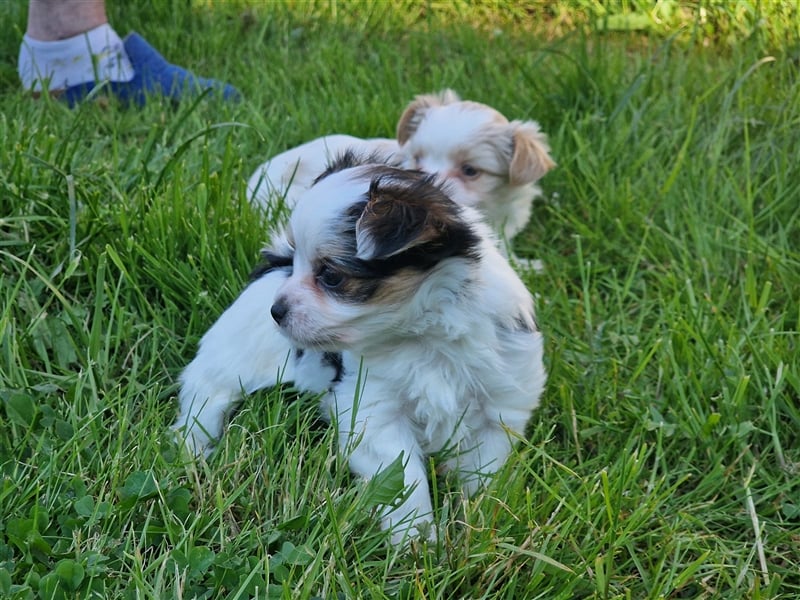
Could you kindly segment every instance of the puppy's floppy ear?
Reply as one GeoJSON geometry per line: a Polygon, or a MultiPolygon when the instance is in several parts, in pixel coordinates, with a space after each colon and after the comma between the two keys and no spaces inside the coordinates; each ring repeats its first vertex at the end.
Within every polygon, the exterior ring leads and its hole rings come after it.
{"type": "Polygon", "coordinates": [[[549,155],[550,149],[546,135],[542,132],[538,124],[533,121],[512,121],[510,125],[512,134],[512,155],[509,167],[509,176],[511,185],[521,185],[537,181],[557,165],[549,155]]]}
{"type": "Polygon", "coordinates": [[[432,107],[455,103],[460,101],[460,97],[451,89],[445,89],[437,94],[431,94],[419,95],[407,106],[398,123],[396,135],[398,143],[402,146],[416,131],[426,111],[432,107]]]}
{"type": "Polygon", "coordinates": [[[426,199],[412,195],[411,190],[389,183],[384,185],[379,177],[371,183],[366,204],[363,211],[356,224],[356,233],[357,257],[363,260],[385,259],[433,239],[437,232],[437,227],[428,208],[426,199]]]}
{"type": "Polygon", "coordinates": [[[413,249],[420,249],[420,255],[416,260],[417,266],[438,261],[456,254],[468,255],[477,243],[476,236],[459,215],[459,207],[427,179],[420,179],[410,185],[384,181],[378,177],[371,184],[366,205],[356,224],[356,257],[363,260],[386,260],[413,249]]]}

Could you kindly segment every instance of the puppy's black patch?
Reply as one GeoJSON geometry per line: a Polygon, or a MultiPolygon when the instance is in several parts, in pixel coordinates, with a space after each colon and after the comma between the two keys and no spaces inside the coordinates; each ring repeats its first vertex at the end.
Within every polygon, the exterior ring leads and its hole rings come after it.
{"type": "MultiPolygon", "coordinates": [[[[331,380],[330,384],[341,382],[345,373],[342,354],[337,352],[324,352],[320,360],[321,365],[331,367],[334,371],[334,376],[331,380]]],[[[305,354],[305,349],[301,348],[295,348],[295,359],[299,361],[305,354]]]]}
{"type": "Polygon", "coordinates": [[[367,165],[378,165],[399,166],[397,160],[390,159],[388,155],[378,152],[358,152],[352,149],[347,149],[342,152],[338,153],[328,164],[326,168],[314,181],[312,185],[316,184],[331,174],[347,169],[367,165]]]}
{"type": "Polygon", "coordinates": [[[344,370],[343,359],[341,353],[333,352],[324,352],[322,362],[326,365],[331,367],[335,370],[335,375],[331,382],[332,383],[336,383],[341,382],[345,373],[344,370]]]}
{"type": "Polygon", "coordinates": [[[448,197],[444,189],[434,184],[434,176],[420,176],[417,172],[403,171],[393,171],[390,178],[379,174],[372,180],[368,194],[368,200],[356,228],[366,232],[371,246],[370,253],[375,260],[398,261],[428,269],[446,258],[457,256],[474,259],[478,257],[479,237],[462,216],[460,207],[448,197]]]}
{"type": "Polygon", "coordinates": [[[252,269],[249,276],[250,281],[254,281],[268,273],[275,270],[282,269],[287,271],[288,275],[292,274],[293,258],[291,255],[279,254],[274,252],[269,249],[263,249],[261,252],[261,262],[252,269]]]}

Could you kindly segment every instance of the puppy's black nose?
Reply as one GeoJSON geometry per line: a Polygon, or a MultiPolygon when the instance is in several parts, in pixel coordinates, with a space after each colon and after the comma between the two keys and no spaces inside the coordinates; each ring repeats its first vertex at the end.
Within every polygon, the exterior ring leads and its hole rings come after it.
{"type": "Polygon", "coordinates": [[[280,325],[282,321],[285,317],[288,312],[289,308],[286,302],[282,300],[277,300],[272,306],[270,310],[272,316],[275,322],[280,325]]]}

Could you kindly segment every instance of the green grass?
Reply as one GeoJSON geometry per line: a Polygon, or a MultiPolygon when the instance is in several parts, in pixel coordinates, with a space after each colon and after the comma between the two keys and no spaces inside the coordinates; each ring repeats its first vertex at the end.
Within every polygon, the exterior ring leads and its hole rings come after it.
{"type": "Polygon", "coordinates": [[[54,101],[31,101],[19,90],[14,65],[27,3],[10,0],[0,40],[0,283],[0,598],[794,598],[800,595],[800,105],[800,21],[796,2],[676,2],[448,3],[153,2],[113,3],[111,17],[119,30],[138,29],[171,60],[235,83],[248,99],[237,107],[204,101],[175,108],[155,103],[140,111],[90,104],[71,111],[54,101]],[[400,551],[389,546],[375,519],[376,502],[395,491],[390,476],[366,486],[352,478],[336,453],[333,431],[316,419],[314,402],[285,390],[264,391],[246,399],[209,463],[185,464],[165,429],[176,414],[176,377],[193,355],[200,336],[242,288],[270,221],[244,199],[244,181],[265,157],[327,132],[389,136],[402,109],[414,95],[448,86],[517,118],[538,120],[549,134],[558,167],[542,181],[546,196],[514,250],[545,261],[544,274],[522,274],[538,301],[539,320],[547,340],[548,387],[525,441],[483,494],[464,502],[448,478],[433,478],[438,517],[444,524],[439,543],[400,551]]]}

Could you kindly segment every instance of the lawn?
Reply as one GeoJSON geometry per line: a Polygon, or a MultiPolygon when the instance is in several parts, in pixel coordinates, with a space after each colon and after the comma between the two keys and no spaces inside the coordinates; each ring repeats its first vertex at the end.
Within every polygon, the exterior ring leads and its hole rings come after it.
{"type": "Polygon", "coordinates": [[[136,29],[174,62],[232,82],[246,101],[228,106],[207,98],[174,106],[154,102],[137,111],[98,101],[71,110],[54,100],[33,101],[20,91],[15,69],[27,2],[6,1],[0,41],[0,598],[543,598],[796,598],[800,596],[800,16],[796,2],[602,2],[595,0],[540,2],[300,2],[137,0],[109,6],[117,30],[136,29]],[[497,108],[511,118],[537,120],[548,134],[558,167],[542,180],[545,195],[515,246],[516,255],[543,260],[544,272],[520,271],[537,300],[538,320],[546,338],[547,388],[524,441],[486,489],[471,499],[461,499],[456,482],[432,473],[439,542],[394,549],[378,526],[377,503],[400,493],[389,476],[368,484],[354,479],[337,455],[333,430],[317,419],[314,400],[285,388],[262,391],[244,400],[215,453],[195,465],[181,454],[166,429],[176,415],[176,380],[206,329],[243,288],[275,212],[252,208],[245,196],[245,180],[265,157],[326,133],[392,137],[398,115],[414,95],[447,87],[497,108]]]}

